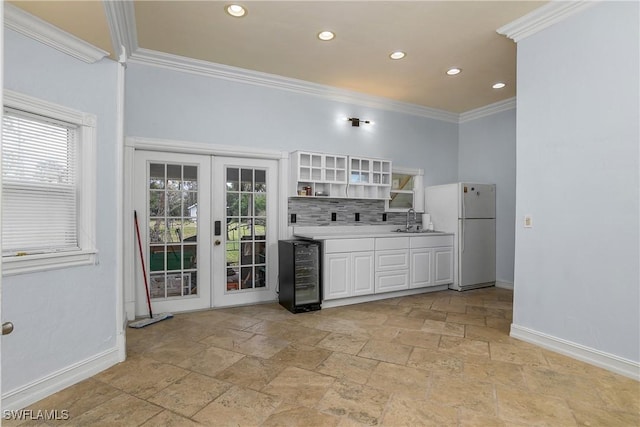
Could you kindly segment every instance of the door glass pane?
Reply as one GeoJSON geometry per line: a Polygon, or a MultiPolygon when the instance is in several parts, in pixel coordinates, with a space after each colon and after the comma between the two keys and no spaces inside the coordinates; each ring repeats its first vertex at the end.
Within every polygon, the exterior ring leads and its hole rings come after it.
{"type": "Polygon", "coordinates": [[[254,215],[257,217],[263,216],[262,217],[266,216],[266,194],[256,194],[254,197],[254,215]]]}
{"type": "Polygon", "coordinates": [[[226,186],[229,191],[238,191],[239,189],[239,169],[237,168],[227,168],[227,176],[226,180],[227,180],[226,186]]]}
{"type": "Polygon", "coordinates": [[[253,169],[242,169],[241,172],[241,191],[246,192],[251,192],[253,188],[253,169]]]}
{"type": "Polygon", "coordinates": [[[227,183],[225,187],[227,207],[227,232],[226,253],[227,271],[226,292],[237,292],[266,287],[266,264],[267,260],[266,239],[267,191],[266,180],[266,170],[254,168],[230,168],[226,169],[227,183]]]}
{"type": "Polygon", "coordinates": [[[266,171],[264,170],[255,170],[255,191],[258,192],[263,192],[267,191],[266,184],[266,171]]]}
{"type": "Polygon", "coordinates": [[[198,166],[170,163],[152,163],[149,165],[148,224],[149,242],[148,253],[150,276],[150,294],[153,299],[184,297],[197,294],[197,251],[198,215],[197,211],[198,201],[198,166]]]}

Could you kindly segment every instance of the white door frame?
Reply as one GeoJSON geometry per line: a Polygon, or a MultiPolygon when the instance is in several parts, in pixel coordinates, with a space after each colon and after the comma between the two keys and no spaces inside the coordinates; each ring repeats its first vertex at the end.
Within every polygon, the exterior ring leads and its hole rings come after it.
{"type": "MultiPolygon", "coordinates": [[[[278,172],[279,184],[277,199],[278,239],[285,239],[290,237],[287,220],[289,171],[289,153],[283,151],[183,141],[136,137],[127,137],[125,141],[124,158],[124,202],[123,239],[124,243],[123,252],[124,281],[125,285],[124,294],[125,308],[127,319],[131,320],[135,319],[135,265],[136,258],[135,254],[136,244],[133,218],[134,202],[134,160],[135,150],[153,151],[218,156],[277,160],[279,164],[278,172]]],[[[277,253],[273,255],[277,258],[277,253]]]]}

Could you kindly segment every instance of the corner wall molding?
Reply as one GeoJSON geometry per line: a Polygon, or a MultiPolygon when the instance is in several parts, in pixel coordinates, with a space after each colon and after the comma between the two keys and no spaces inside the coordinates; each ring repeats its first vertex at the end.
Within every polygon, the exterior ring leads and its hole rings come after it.
{"type": "Polygon", "coordinates": [[[159,67],[171,70],[186,72],[198,75],[217,78],[236,82],[290,91],[297,93],[316,96],[338,102],[357,104],[366,107],[388,110],[428,118],[454,123],[458,123],[459,114],[441,110],[391,100],[387,98],[377,97],[333,87],[246,69],[208,62],[155,51],[142,48],[138,48],[131,56],[130,62],[159,67]]]}
{"type": "Polygon", "coordinates": [[[15,31],[87,63],[94,63],[109,55],[109,53],[38,18],[9,3],[4,2],[4,21],[5,27],[15,31]]]}
{"type": "Polygon", "coordinates": [[[554,0],[518,19],[497,29],[497,33],[505,36],[515,41],[516,43],[548,27],[565,19],[570,16],[596,4],[599,0],[578,0],[566,1],[554,0]]]}
{"type": "Polygon", "coordinates": [[[513,290],[514,290],[514,286],[513,282],[509,282],[497,280],[494,287],[499,288],[513,290]]]}
{"type": "Polygon", "coordinates": [[[608,370],[625,376],[640,382],[640,363],[569,341],[528,328],[513,324],[511,326],[510,336],[521,340],[573,358],[608,370]]]}
{"type": "Polygon", "coordinates": [[[114,51],[116,56],[121,55],[120,48],[121,46],[125,48],[125,59],[138,49],[138,45],[134,6],[132,1],[128,0],[124,1],[102,1],[106,15],[114,51]]]}
{"type": "Polygon", "coordinates": [[[117,348],[112,348],[79,362],[74,364],[13,390],[2,394],[2,402],[3,410],[18,410],[26,407],[65,388],[91,377],[104,370],[120,362],[117,348]]]}
{"type": "Polygon", "coordinates": [[[513,97],[508,99],[494,103],[465,112],[460,114],[459,123],[463,123],[469,121],[478,119],[501,112],[510,110],[516,108],[516,99],[517,98],[513,97]]]}

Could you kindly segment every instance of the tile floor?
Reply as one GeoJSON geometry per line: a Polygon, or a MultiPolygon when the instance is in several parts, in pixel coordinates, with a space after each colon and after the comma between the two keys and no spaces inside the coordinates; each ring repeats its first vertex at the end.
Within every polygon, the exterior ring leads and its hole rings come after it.
{"type": "MultiPolygon", "coordinates": [[[[99,426],[424,426],[640,426],[640,383],[635,381],[508,337],[512,314],[512,291],[489,288],[464,292],[444,291],[293,315],[276,304],[214,310],[184,314],[139,330],[127,329],[128,361],[32,405],[31,410],[69,410],[70,419],[56,425],[99,426]]],[[[4,426],[19,425],[16,421],[4,422],[4,426]]]]}

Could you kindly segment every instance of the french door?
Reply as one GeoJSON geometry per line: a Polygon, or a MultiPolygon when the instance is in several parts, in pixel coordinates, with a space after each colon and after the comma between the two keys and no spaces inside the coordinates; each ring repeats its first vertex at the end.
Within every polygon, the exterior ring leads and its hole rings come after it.
{"type": "MultiPolygon", "coordinates": [[[[175,312],[276,300],[276,279],[275,252],[277,246],[277,161],[142,151],[136,151],[134,202],[140,228],[145,266],[153,312],[175,312]]],[[[136,272],[136,316],[148,313],[140,257],[137,253],[136,272]]]]}

